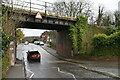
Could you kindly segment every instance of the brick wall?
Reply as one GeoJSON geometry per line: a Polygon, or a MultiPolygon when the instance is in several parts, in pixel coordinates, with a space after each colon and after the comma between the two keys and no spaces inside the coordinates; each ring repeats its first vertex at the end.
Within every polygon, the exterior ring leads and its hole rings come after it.
{"type": "Polygon", "coordinates": [[[71,42],[68,36],[68,31],[67,30],[63,30],[58,32],[57,33],[57,44],[56,49],[58,54],[67,58],[70,58],[72,55],[71,51],[72,53],[72,49],[71,42]]]}

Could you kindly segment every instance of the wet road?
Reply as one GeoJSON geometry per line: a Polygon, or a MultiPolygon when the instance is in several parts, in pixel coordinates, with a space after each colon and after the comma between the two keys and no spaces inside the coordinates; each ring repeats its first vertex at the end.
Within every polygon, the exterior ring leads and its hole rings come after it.
{"type": "MultiPolygon", "coordinates": [[[[26,45],[22,44],[18,46],[18,51],[17,58],[22,59],[22,56],[24,56],[25,60],[27,63],[27,65],[29,68],[34,74],[33,78],[66,78],[64,79],[66,80],[67,78],[71,78],[73,80],[78,80],[78,78],[110,78],[106,76],[104,76],[104,75],[89,71],[84,69],[79,66],[79,64],[69,62],[61,60],[60,60],[57,58],[53,56],[40,47],[40,46],[32,44],[26,45]],[[38,50],[41,54],[42,58],[41,56],[41,62],[37,62],[33,61],[32,62],[28,62],[26,58],[27,56],[26,52],[29,50],[38,50]]],[[[63,79],[61,79],[63,80],[65,80],[63,79]]]]}

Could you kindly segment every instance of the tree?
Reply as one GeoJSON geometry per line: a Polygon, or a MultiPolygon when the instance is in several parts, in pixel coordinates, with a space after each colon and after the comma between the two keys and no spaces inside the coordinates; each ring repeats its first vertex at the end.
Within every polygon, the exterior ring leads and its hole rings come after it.
{"type": "Polygon", "coordinates": [[[105,26],[109,26],[110,20],[110,16],[105,16],[104,18],[103,16],[103,21],[102,25],[105,26]]]}
{"type": "Polygon", "coordinates": [[[22,31],[20,30],[22,29],[17,29],[16,32],[16,40],[18,43],[22,40],[24,39],[24,35],[22,31]]]}
{"type": "Polygon", "coordinates": [[[53,9],[55,13],[56,14],[65,16],[74,17],[78,16],[78,15],[82,14],[89,17],[91,12],[92,12],[92,11],[91,7],[92,9],[91,4],[90,2],[86,2],[85,0],[78,0],[76,1],[72,0],[68,2],[63,1],[57,2],[54,3],[54,8],[53,9]]]}
{"type": "Polygon", "coordinates": [[[101,24],[103,14],[104,8],[103,6],[99,6],[98,15],[97,21],[97,25],[100,26],[101,24]]]}
{"type": "MultiPolygon", "coordinates": [[[[17,0],[13,2],[13,0],[8,1],[10,0],[5,0],[5,4],[3,5],[2,6],[2,14],[3,12],[2,19],[2,23],[4,27],[3,26],[3,31],[7,34],[12,35],[10,36],[15,36],[15,31],[18,26],[19,28],[19,26],[22,22],[19,17],[20,15],[24,15],[22,13],[16,14],[14,12],[15,10],[13,9],[19,7],[17,6],[19,3],[20,5],[21,0],[17,0]],[[18,4],[16,5],[13,5],[13,3],[16,4],[18,4]],[[8,3],[12,3],[11,4],[8,5],[8,3]],[[15,7],[10,7],[13,6],[15,7]]],[[[21,6],[22,9],[24,4],[25,3],[21,3],[22,8],[21,6]]]]}
{"type": "Polygon", "coordinates": [[[45,31],[44,34],[43,32],[41,36],[44,35],[48,38],[49,36],[49,42],[51,38],[51,41],[56,42],[57,35],[57,31],[53,30],[51,31],[45,31]]]}
{"type": "Polygon", "coordinates": [[[114,14],[112,12],[108,11],[107,10],[103,16],[102,23],[103,26],[109,26],[113,25],[114,20],[115,22],[114,18],[114,14]]]}
{"type": "Polygon", "coordinates": [[[115,25],[116,27],[120,26],[120,11],[115,11],[114,15],[115,17],[115,25]]]}

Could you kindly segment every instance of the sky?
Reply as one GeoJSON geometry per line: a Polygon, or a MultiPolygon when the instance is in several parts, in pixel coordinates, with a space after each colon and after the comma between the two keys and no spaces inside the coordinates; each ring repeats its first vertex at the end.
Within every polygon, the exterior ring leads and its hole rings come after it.
{"type": "MultiPolygon", "coordinates": [[[[104,6],[106,11],[110,11],[115,12],[113,11],[118,10],[118,3],[120,0],[88,0],[90,1],[93,3],[93,7],[94,11],[97,11],[98,9],[99,4],[100,5],[104,6]]],[[[35,30],[29,29],[22,29],[22,30],[26,37],[27,36],[40,36],[42,32],[46,31],[44,30],[37,30],[33,29],[35,30]]],[[[32,2],[45,1],[53,3],[54,2],[59,0],[31,0],[32,2]]],[[[27,1],[31,1],[29,0],[24,0],[27,1]]],[[[67,0],[67,1],[68,1],[69,0],[67,0]]],[[[86,1],[87,1],[87,0],[86,0],[86,1]]]]}
{"type": "MultiPolygon", "coordinates": [[[[94,4],[93,6],[96,11],[98,9],[98,5],[102,5],[108,10],[113,11],[118,9],[118,3],[120,0],[89,0],[91,2],[94,4]]],[[[58,1],[60,0],[35,0],[37,1],[42,1],[53,2],[58,1]]],[[[68,1],[70,0],[65,0],[68,1]]],[[[36,1],[34,0],[32,0],[34,1],[36,1]]],[[[89,1],[87,0],[85,0],[87,1],[89,1]]],[[[28,0],[28,1],[29,1],[30,0],[28,0]]]]}
{"type": "Polygon", "coordinates": [[[89,1],[93,2],[94,6],[94,9],[97,10],[98,9],[98,5],[103,5],[107,11],[108,10],[113,11],[118,10],[118,3],[120,0],[91,0],[89,1]],[[96,9],[96,7],[97,7],[97,8],[96,9]]]}
{"type": "Polygon", "coordinates": [[[23,28],[21,29],[24,35],[25,33],[25,36],[40,36],[42,32],[43,34],[44,30],[45,32],[46,30],[32,29],[27,29],[23,28]]]}

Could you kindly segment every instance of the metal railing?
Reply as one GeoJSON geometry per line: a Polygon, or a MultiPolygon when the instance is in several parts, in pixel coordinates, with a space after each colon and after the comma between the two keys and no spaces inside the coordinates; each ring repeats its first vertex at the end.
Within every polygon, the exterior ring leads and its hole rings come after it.
{"type": "Polygon", "coordinates": [[[14,2],[10,1],[12,2],[8,1],[3,1],[2,4],[8,6],[9,6],[13,9],[17,8],[22,9],[29,11],[30,15],[32,11],[38,11],[42,12],[46,14],[54,14],[55,15],[66,16],[64,15],[57,14],[59,13],[55,10],[54,11],[55,4],[53,3],[41,1],[38,2],[40,3],[35,3],[31,2],[32,1],[30,0],[31,1],[29,2],[25,1],[18,2],[14,2]]]}

